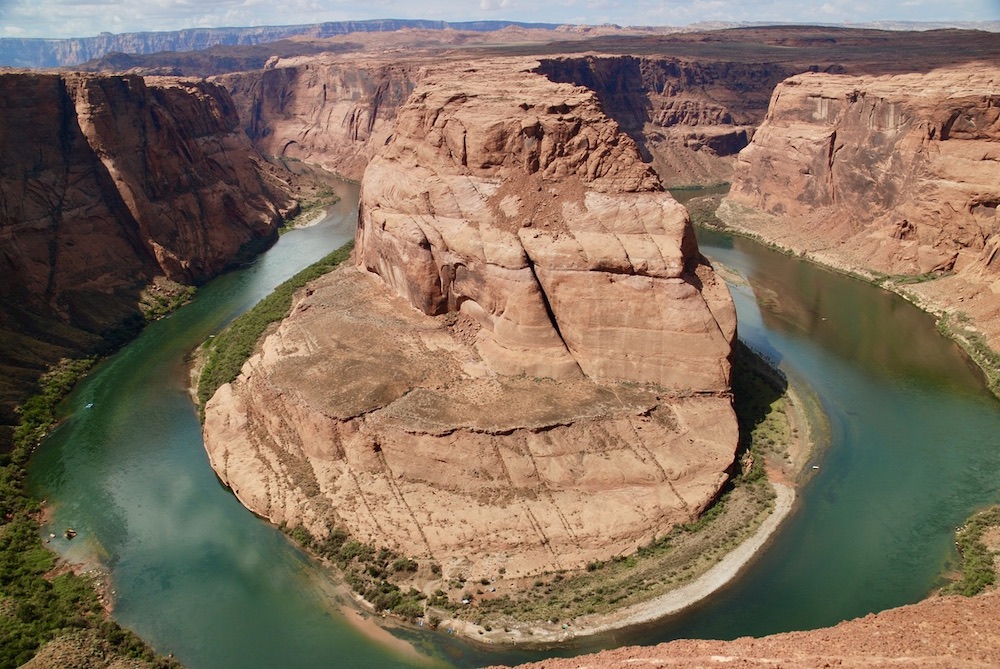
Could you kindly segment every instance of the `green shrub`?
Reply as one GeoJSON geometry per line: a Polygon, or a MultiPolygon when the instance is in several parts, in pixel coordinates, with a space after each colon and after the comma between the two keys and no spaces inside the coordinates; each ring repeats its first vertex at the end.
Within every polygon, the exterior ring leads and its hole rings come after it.
{"type": "Polygon", "coordinates": [[[418,563],[413,559],[406,557],[400,557],[393,561],[392,566],[392,571],[397,572],[415,573],[418,569],[418,563]]]}
{"type": "Polygon", "coordinates": [[[294,293],[311,281],[329,272],[349,257],[354,245],[351,241],[298,273],[283,283],[254,307],[233,321],[230,326],[216,336],[206,348],[206,359],[198,382],[198,396],[202,409],[219,387],[236,379],[243,365],[253,352],[259,340],[269,325],[284,319],[290,313],[294,293]]]}
{"type": "Polygon", "coordinates": [[[56,557],[41,544],[37,515],[40,505],[27,494],[25,484],[27,461],[40,440],[57,421],[57,405],[94,363],[92,358],[77,360],[65,360],[41,377],[39,392],[19,407],[20,422],[15,430],[13,451],[0,455],[0,601],[3,605],[3,613],[0,617],[0,668],[20,666],[30,660],[44,643],[62,634],[83,630],[105,644],[112,653],[146,660],[164,667],[176,667],[176,663],[162,658],[158,660],[150,648],[135,635],[123,629],[105,615],[91,581],[70,572],[51,577],[56,557]]]}
{"type": "Polygon", "coordinates": [[[941,589],[943,594],[957,594],[972,596],[982,592],[996,583],[996,573],[994,560],[997,553],[989,550],[982,540],[982,536],[987,529],[1000,526],[1000,505],[973,515],[956,534],[956,543],[962,562],[961,579],[941,589]]]}

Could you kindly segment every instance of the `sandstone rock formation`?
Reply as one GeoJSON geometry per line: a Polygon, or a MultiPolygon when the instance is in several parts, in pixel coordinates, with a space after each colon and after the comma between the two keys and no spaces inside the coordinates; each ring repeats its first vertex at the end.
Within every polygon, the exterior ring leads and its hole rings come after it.
{"type": "Polygon", "coordinates": [[[632,143],[602,111],[593,92],[534,74],[535,60],[504,60],[430,69],[399,114],[392,137],[370,164],[363,181],[355,258],[364,270],[344,268],[315,283],[234,383],[222,387],[205,409],[205,441],[212,465],[248,507],[276,522],[301,523],[320,536],[336,525],[367,541],[441,564],[445,576],[514,577],[567,568],[630,551],[702,511],[717,495],[733,462],[738,432],[728,393],[735,312],[725,287],[700,256],[685,211],[664,192],[632,143]]]}
{"type": "Polygon", "coordinates": [[[205,280],[225,269],[244,245],[273,236],[282,211],[292,204],[278,182],[272,182],[239,125],[232,102],[223,89],[209,83],[166,80],[149,83],[138,77],[63,76],[8,72],[0,77],[0,275],[0,346],[4,423],[14,420],[9,408],[29,392],[39,373],[63,356],[108,348],[142,323],[136,306],[140,289],[157,275],[187,283],[205,280]]]}
{"type": "Polygon", "coordinates": [[[454,311],[469,315],[481,328],[476,347],[486,363],[500,373],[552,377],[624,380],[709,391],[726,391],[729,379],[728,355],[736,320],[725,288],[706,270],[698,277],[703,264],[684,208],[660,190],[655,173],[641,161],[633,144],[603,112],[589,89],[557,84],[525,71],[510,85],[497,82],[506,69],[517,69],[519,62],[474,63],[460,77],[427,79],[399,114],[392,141],[373,159],[365,173],[357,238],[358,261],[425,313],[433,315],[454,311]],[[481,91],[480,78],[491,87],[481,91]]]}
{"type": "Polygon", "coordinates": [[[736,154],[747,145],[755,127],[762,121],[770,94],[776,84],[796,71],[793,66],[770,63],[749,63],[707,60],[702,62],[675,57],[604,56],[588,55],[543,59],[539,70],[552,80],[586,86],[598,95],[604,108],[641,147],[661,178],[668,185],[711,184],[730,181],[736,154]]]}
{"type": "Polygon", "coordinates": [[[239,114],[246,132],[263,154],[287,159],[308,161],[353,179],[360,179],[367,163],[377,148],[385,142],[398,109],[413,90],[417,71],[423,60],[401,62],[397,59],[374,54],[360,62],[357,57],[328,55],[271,60],[264,70],[221,76],[216,80],[229,90],[239,109],[239,114]]]}
{"type": "Polygon", "coordinates": [[[776,88],[768,116],[740,157],[727,208],[720,210],[727,219],[829,264],[875,274],[912,275],[951,273],[956,275],[911,289],[939,308],[956,308],[959,296],[971,301],[962,307],[980,315],[995,347],[1000,343],[1000,323],[995,317],[996,256],[1000,238],[1000,168],[1000,69],[990,65],[936,70],[930,73],[874,77],[809,74],[793,77],[776,88]],[[732,205],[743,205],[772,218],[739,215],[732,205]]]}

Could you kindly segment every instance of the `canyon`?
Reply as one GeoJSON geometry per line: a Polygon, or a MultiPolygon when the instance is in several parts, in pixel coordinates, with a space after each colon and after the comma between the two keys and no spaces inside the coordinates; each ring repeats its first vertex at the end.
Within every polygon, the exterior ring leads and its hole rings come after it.
{"type": "Polygon", "coordinates": [[[3,370],[0,397],[4,442],[17,419],[12,408],[29,394],[40,374],[62,358],[109,351],[133,335],[143,324],[139,306],[142,290],[161,280],[186,284],[201,283],[275,239],[277,224],[295,207],[286,183],[258,154],[239,125],[235,107],[226,91],[213,84],[173,79],[147,80],[137,76],[58,75],[14,72],[0,74],[0,266],[0,355],[3,370]]]}
{"type": "Polygon", "coordinates": [[[686,211],[661,189],[654,173],[588,89],[553,82],[534,71],[537,60],[504,59],[428,69],[398,114],[390,137],[364,170],[355,252],[357,268],[344,268],[314,283],[233,383],[223,386],[205,407],[205,445],[216,471],[248,507],[276,523],[302,524],[319,538],[335,529],[441,567],[424,587],[427,593],[458,575],[474,579],[525,578],[630,553],[674,526],[694,519],[717,497],[733,466],[738,434],[729,394],[730,358],[736,323],[728,291],[698,252],[686,211]]]}
{"type": "MultiPolygon", "coordinates": [[[[558,570],[633,551],[672,524],[693,518],[713,500],[731,472],[737,434],[728,395],[735,316],[722,283],[697,251],[686,214],[658,185],[734,182],[720,215],[728,224],[827,264],[897,283],[926,307],[968,320],[995,350],[1000,339],[992,266],[997,202],[997,39],[973,32],[939,31],[923,34],[783,28],[623,38],[616,36],[538,45],[491,45],[488,58],[453,43],[408,51],[386,35],[331,38],[328,54],[297,44],[250,71],[218,73],[207,83],[139,76],[163,70],[151,60],[130,59],[131,75],[1,75],[5,124],[1,136],[5,275],[21,278],[4,285],[10,379],[20,391],[44,366],[71,351],[107,349],[110,333],[136,327],[138,290],[158,276],[196,283],[223,270],[249,241],[272,238],[277,221],[294,207],[286,175],[263,161],[310,162],[364,182],[355,267],[340,269],[300,294],[293,316],[270,334],[235,384],[223,388],[206,410],[206,444],[216,470],[247,506],[277,522],[300,523],[319,536],[340,524],[359,537],[440,562],[446,573],[490,577],[558,570]],[[671,301],[671,312],[632,297],[639,292],[671,301]],[[27,359],[23,334],[46,345],[27,359]],[[21,137],[44,151],[36,162],[21,137]],[[52,124],[28,124],[41,109],[52,124]]],[[[824,631],[725,646],[694,642],[567,663],[660,662],[690,652],[694,665],[706,657],[758,656],[864,663],[847,643],[808,655],[810,644],[858,637],[887,620],[901,629],[943,611],[925,630],[981,639],[981,655],[919,656],[924,666],[995,661],[995,643],[974,623],[994,618],[995,595],[971,600],[935,600],[824,631]]],[[[879,646],[886,657],[915,657],[913,643],[879,646]]]]}
{"type": "Polygon", "coordinates": [[[1000,191],[1000,67],[984,63],[959,68],[939,68],[932,72],[864,77],[805,74],[788,79],[776,88],[768,116],[738,160],[732,188],[719,215],[739,228],[822,263],[864,275],[897,290],[933,312],[969,324],[993,351],[1000,347],[995,258],[998,244],[1000,191]]]}

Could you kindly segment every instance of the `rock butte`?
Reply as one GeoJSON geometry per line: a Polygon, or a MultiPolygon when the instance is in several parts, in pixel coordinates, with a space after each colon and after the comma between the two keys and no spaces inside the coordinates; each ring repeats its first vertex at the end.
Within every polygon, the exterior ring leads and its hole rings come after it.
{"type": "Polygon", "coordinates": [[[301,524],[321,536],[332,526],[346,527],[357,538],[441,563],[445,578],[461,573],[470,578],[528,575],[627,553],[698,514],[716,497],[733,464],[738,432],[729,396],[730,354],[736,315],[725,286],[699,254],[685,210],[663,191],[631,140],[604,114],[593,92],[534,73],[538,61],[502,59],[429,69],[400,111],[390,139],[373,157],[362,181],[356,263],[315,282],[232,385],[223,386],[206,407],[205,438],[212,465],[248,507],[278,523],[301,524]]]}

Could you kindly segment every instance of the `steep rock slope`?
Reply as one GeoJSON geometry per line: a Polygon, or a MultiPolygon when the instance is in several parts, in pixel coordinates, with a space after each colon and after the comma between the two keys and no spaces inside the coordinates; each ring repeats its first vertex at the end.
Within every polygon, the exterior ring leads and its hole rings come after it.
{"type": "Polygon", "coordinates": [[[603,112],[593,92],[524,73],[508,85],[501,77],[504,67],[518,68],[520,62],[473,63],[457,76],[426,81],[399,114],[392,140],[370,163],[365,173],[357,237],[359,262],[428,315],[460,311],[482,327],[476,346],[490,367],[506,374],[624,380],[711,391],[728,389],[728,353],[736,322],[727,293],[703,263],[685,209],[660,189],[655,173],[640,159],[634,143],[603,112]],[[711,308],[721,305],[718,319],[711,308]]]}
{"type": "Polygon", "coordinates": [[[308,161],[353,179],[360,178],[369,159],[386,138],[397,111],[413,89],[421,60],[400,63],[395,59],[373,56],[364,59],[326,54],[322,56],[274,59],[263,70],[222,76],[215,79],[229,90],[238,107],[245,131],[262,153],[287,159],[308,161]]]}
{"type": "Polygon", "coordinates": [[[763,119],[772,89],[782,80],[796,71],[793,65],[766,62],[702,61],[670,57],[610,56],[585,55],[542,59],[539,71],[552,80],[585,86],[597,94],[604,108],[641,147],[644,155],[653,164],[661,178],[669,185],[724,182],[730,179],[736,154],[747,145],[755,128],[763,119]]]}
{"type": "Polygon", "coordinates": [[[63,356],[102,350],[119,342],[142,323],[137,308],[138,292],[157,275],[191,284],[223,271],[244,245],[273,236],[281,210],[292,203],[265,169],[239,125],[232,102],[224,90],[212,84],[165,80],[149,83],[138,77],[65,76],[11,73],[0,76],[0,276],[0,358],[3,362],[3,423],[15,420],[10,408],[27,394],[43,369],[63,356]]]}
{"type": "Polygon", "coordinates": [[[835,266],[888,275],[954,274],[907,289],[943,309],[958,308],[958,298],[988,332],[995,349],[1000,342],[1000,323],[995,296],[1000,223],[1000,68],[984,65],[943,69],[924,74],[866,77],[809,74],[792,77],[775,90],[768,116],[749,146],[740,155],[733,187],[721,213],[733,222],[835,266]],[[733,205],[745,206],[768,216],[760,217],[740,215],[733,205]]]}
{"type": "MultiPolygon", "coordinates": [[[[683,209],[664,193],[628,138],[602,113],[593,93],[533,74],[536,61],[504,60],[430,69],[399,115],[394,133],[365,172],[356,253],[360,268],[346,267],[314,283],[233,384],[223,386],[206,407],[205,442],[214,468],[248,507],[274,521],[301,524],[321,536],[337,525],[360,539],[442,565],[442,577],[517,578],[626,553],[701,512],[716,496],[733,461],[738,433],[729,398],[729,350],[735,331],[734,309],[724,286],[700,256],[683,209]]],[[[443,583],[424,583],[428,593],[443,583]]]]}
{"type": "MultiPolygon", "coordinates": [[[[651,161],[663,180],[671,185],[725,181],[730,178],[736,153],[747,144],[755,126],[763,119],[772,87],[795,70],[772,64],[700,63],[671,58],[568,55],[540,60],[538,71],[553,81],[587,87],[596,93],[604,109],[637,144],[645,161],[651,161]]],[[[421,77],[421,68],[443,59],[452,60],[456,55],[417,53],[405,59],[375,55],[324,55],[273,59],[264,70],[223,75],[215,78],[236,100],[247,133],[263,153],[314,162],[353,178],[360,178],[367,162],[384,142],[398,110],[421,77]]]]}

